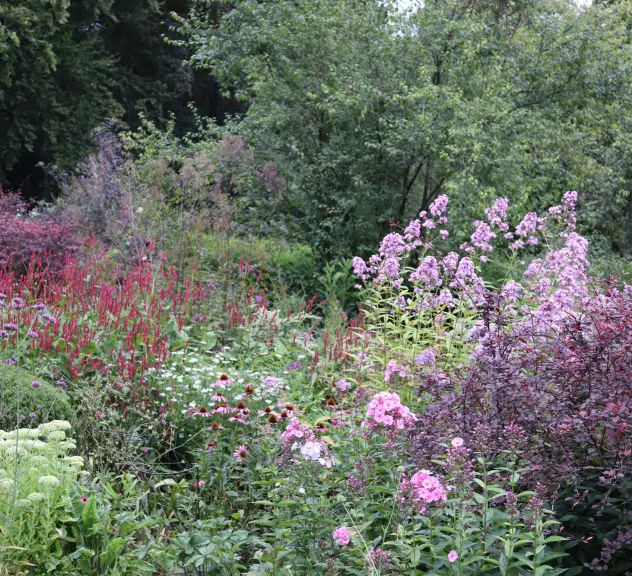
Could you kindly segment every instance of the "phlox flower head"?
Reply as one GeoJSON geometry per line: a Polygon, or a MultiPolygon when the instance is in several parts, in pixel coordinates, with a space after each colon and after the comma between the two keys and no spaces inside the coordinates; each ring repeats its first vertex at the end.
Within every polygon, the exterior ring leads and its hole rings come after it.
{"type": "Polygon", "coordinates": [[[321,455],[321,446],[320,442],[314,441],[304,443],[300,450],[301,455],[307,460],[314,461],[318,461],[321,455]]]}
{"type": "Polygon", "coordinates": [[[404,365],[397,364],[396,360],[390,360],[387,365],[385,371],[384,381],[388,383],[392,380],[393,375],[398,374],[401,378],[405,378],[407,375],[404,365]]]}
{"type": "Polygon", "coordinates": [[[458,448],[462,447],[464,443],[463,439],[459,437],[455,437],[451,442],[451,444],[454,448],[458,448]]]}
{"type": "Polygon", "coordinates": [[[449,199],[447,195],[440,195],[430,204],[429,209],[430,213],[434,216],[439,216],[443,214],[447,209],[449,199]]]}
{"type": "Polygon", "coordinates": [[[422,513],[425,511],[425,504],[430,504],[447,500],[447,490],[441,483],[439,479],[432,475],[432,471],[422,470],[414,474],[410,480],[403,476],[400,483],[400,491],[408,496],[411,500],[419,505],[422,513]]]}
{"type": "Polygon", "coordinates": [[[366,418],[363,423],[363,426],[374,427],[382,427],[393,430],[403,430],[412,426],[417,419],[410,409],[402,404],[398,394],[384,391],[374,396],[367,407],[366,418]]]}
{"type": "Polygon", "coordinates": [[[428,348],[421,354],[415,357],[415,361],[417,365],[423,365],[434,366],[436,359],[436,354],[432,348],[428,348]]]}
{"type": "Polygon", "coordinates": [[[340,391],[345,392],[351,388],[352,384],[348,381],[344,379],[340,379],[336,384],[336,388],[340,391]]]}
{"type": "Polygon", "coordinates": [[[351,541],[351,537],[354,533],[345,526],[339,526],[333,533],[333,538],[336,543],[341,546],[347,546],[351,541]]]}
{"type": "Polygon", "coordinates": [[[283,448],[289,447],[295,444],[302,444],[315,441],[315,437],[313,431],[311,431],[309,426],[300,422],[297,418],[293,418],[287,428],[281,435],[281,439],[283,448]]]}

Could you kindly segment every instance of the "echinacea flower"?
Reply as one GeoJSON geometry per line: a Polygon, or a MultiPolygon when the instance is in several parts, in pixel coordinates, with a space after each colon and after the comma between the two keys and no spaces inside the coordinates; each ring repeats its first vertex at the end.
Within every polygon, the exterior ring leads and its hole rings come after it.
{"type": "Polygon", "coordinates": [[[229,422],[238,422],[244,424],[246,423],[245,418],[245,416],[240,412],[238,412],[228,419],[229,422]]]}
{"type": "Polygon", "coordinates": [[[248,454],[248,448],[244,445],[240,445],[234,450],[233,455],[233,457],[239,462],[241,462],[247,458],[248,454]]]}

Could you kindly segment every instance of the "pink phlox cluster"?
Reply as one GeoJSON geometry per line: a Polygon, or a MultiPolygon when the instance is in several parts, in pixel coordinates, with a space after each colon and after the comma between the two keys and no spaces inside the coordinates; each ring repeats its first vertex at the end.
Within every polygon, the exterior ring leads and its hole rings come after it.
{"type": "Polygon", "coordinates": [[[431,203],[429,207],[429,211],[432,216],[440,216],[446,212],[449,200],[448,195],[440,195],[431,203]]]}
{"type": "Polygon", "coordinates": [[[300,422],[297,418],[293,418],[288,426],[281,435],[282,447],[285,448],[290,447],[296,443],[301,444],[315,440],[315,435],[308,425],[300,422]]]}
{"type": "Polygon", "coordinates": [[[530,212],[524,215],[522,221],[518,225],[515,230],[515,234],[521,237],[527,237],[536,232],[538,224],[538,218],[536,212],[530,212]]]}
{"type": "Polygon", "coordinates": [[[411,427],[417,421],[417,417],[412,413],[408,407],[402,404],[398,394],[385,391],[376,394],[369,403],[367,407],[366,417],[362,424],[363,427],[371,427],[382,426],[388,429],[395,430],[403,430],[411,427]]]}
{"type": "Polygon", "coordinates": [[[415,363],[418,365],[423,365],[434,366],[436,361],[436,353],[432,348],[428,348],[419,355],[415,356],[415,363]]]}
{"type": "Polygon", "coordinates": [[[312,429],[306,424],[301,423],[297,418],[293,418],[287,428],[281,435],[281,439],[282,449],[286,456],[292,453],[299,455],[301,459],[309,461],[316,461],[329,469],[333,464],[333,458],[326,445],[323,440],[317,439],[312,429]]]}
{"type": "Polygon", "coordinates": [[[508,206],[508,199],[503,197],[496,200],[491,208],[485,209],[485,213],[491,226],[497,227],[501,231],[505,232],[510,228],[506,222],[508,206]]]}
{"type": "Polygon", "coordinates": [[[356,533],[345,526],[339,526],[333,533],[333,538],[336,543],[341,546],[347,546],[351,541],[351,536],[356,533]]]}
{"type": "Polygon", "coordinates": [[[493,252],[493,246],[489,243],[497,236],[491,229],[490,225],[481,221],[475,221],[475,230],[471,237],[472,244],[484,251],[489,252],[493,252]]]}
{"type": "Polygon", "coordinates": [[[507,302],[514,303],[518,300],[523,291],[523,288],[521,284],[513,280],[508,280],[502,287],[500,293],[501,295],[507,302]]]}
{"type": "Polygon", "coordinates": [[[452,292],[448,289],[441,290],[437,299],[437,304],[443,306],[447,308],[453,308],[457,305],[457,300],[453,297],[452,292]]]}
{"type": "Polygon", "coordinates": [[[447,488],[428,470],[422,470],[417,472],[409,479],[403,474],[399,489],[402,494],[407,497],[419,506],[420,513],[424,513],[426,509],[425,505],[445,501],[447,500],[448,492],[447,488]]]}
{"type": "Polygon", "coordinates": [[[439,265],[435,257],[431,256],[426,256],[415,271],[410,276],[410,280],[413,281],[423,282],[427,287],[440,286],[442,282],[439,265]]]}
{"type": "Polygon", "coordinates": [[[385,369],[384,382],[389,383],[394,375],[397,374],[402,378],[406,378],[408,374],[404,366],[397,363],[397,361],[393,359],[388,362],[385,369]]]}

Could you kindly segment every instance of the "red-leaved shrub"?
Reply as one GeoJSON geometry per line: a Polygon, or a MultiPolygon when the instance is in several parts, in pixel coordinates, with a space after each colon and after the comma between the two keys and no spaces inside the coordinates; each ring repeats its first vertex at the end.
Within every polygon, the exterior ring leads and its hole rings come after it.
{"type": "Polygon", "coordinates": [[[62,268],[65,261],[66,255],[75,253],[78,249],[78,244],[70,224],[59,224],[46,217],[35,217],[30,214],[29,205],[18,193],[6,193],[0,189],[0,265],[5,266],[9,262],[13,270],[19,273],[25,272],[30,261],[36,256],[44,257],[49,268],[54,271],[58,271],[62,268]]]}

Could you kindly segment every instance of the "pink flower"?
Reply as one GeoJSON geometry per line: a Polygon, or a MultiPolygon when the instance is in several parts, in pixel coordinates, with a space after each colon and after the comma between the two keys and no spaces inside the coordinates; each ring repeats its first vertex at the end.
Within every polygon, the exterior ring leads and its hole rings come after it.
{"type": "Polygon", "coordinates": [[[375,427],[380,426],[394,430],[400,430],[411,427],[417,418],[408,407],[402,405],[398,394],[384,391],[374,396],[367,407],[366,418],[363,422],[363,426],[375,427]]]}
{"type": "Polygon", "coordinates": [[[348,545],[351,541],[351,536],[354,533],[344,526],[341,526],[335,530],[333,534],[333,538],[338,545],[343,546],[348,545]]]}
{"type": "Polygon", "coordinates": [[[400,491],[409,497],[412,501],[422,505],[420,509],[421,514],[426,510],[424,504],[428,504],[447,500],[447,489],[441,484],[440,480],[432,475],[432,473],[426,470],[421,470],[413,475],[409,481],[404,475],[400,483],[400,491]]]}
{"type": "Polygon", "coordinates": [[[84,496],[81,497],[81,502],[82,504],[86,504],[87,502],[87,498],[84,496]]]}
{"type": "Polygon", "coordinates": [[[233,451],[233,456],[238,462],[242,462],[248,455],[248,448],[244,445],[240,445],[233,451]]]}
{"type": "Polygon", "coordinates": [[[460,448],[464,443],[463,439],[459,437],[455,437],[451,442],[452,446],[455,448],[460,448]]]}
{"type": "Polygon", "coordinates": [[[448,555],[448,560],[450,563],[454,563],[459,557],[458,553],[454,550],[451,550],[448,555]]]}

